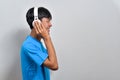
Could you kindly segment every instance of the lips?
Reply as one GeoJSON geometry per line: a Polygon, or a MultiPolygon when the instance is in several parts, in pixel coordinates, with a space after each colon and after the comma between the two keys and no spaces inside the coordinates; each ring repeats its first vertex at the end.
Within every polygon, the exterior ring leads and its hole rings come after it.
{"type": "Polygon", "coordinates": [[[47,31],[50,32],[50,28],[47,28],[47,31]]]}
{"type": "Polygon", "coordinates": [[[50,29],[47,29],[48,32],[50,32],[50,29]]]}

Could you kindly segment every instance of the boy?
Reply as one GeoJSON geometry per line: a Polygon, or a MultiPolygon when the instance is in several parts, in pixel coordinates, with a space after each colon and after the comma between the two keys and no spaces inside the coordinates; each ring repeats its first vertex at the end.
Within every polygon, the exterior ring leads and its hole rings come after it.
{"type": "Polygon", "coordinates": [[[52,25],[50,21],[51,21],[52,17],[50,13],[46,8],[42,7],[37,8],[38,7],[34,8],[30,8],[27,13],[26,15],[26,19],[30,27],[31,31],[30,36],[29,34],[23,43],[21,47],[21,60],[22,74],[23,80],[50,80],[50,76],[49,69],[53,70],[57,70],[58,68],[58,64],[55,50],[50,36],[50,29],[52,25]],[[46,50],[44,47],[41,41],[42,38],[46,47],[46,50]],[[36,16],[39,19],[35,20],[36,16]]]}

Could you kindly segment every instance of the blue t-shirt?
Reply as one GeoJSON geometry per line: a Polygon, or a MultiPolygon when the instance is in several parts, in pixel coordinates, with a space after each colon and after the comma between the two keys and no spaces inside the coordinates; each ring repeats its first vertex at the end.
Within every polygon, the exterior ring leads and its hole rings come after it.
{"type": "Polygon", "coordinates": [[[22,75],[22,79],[25,80],[50,80],[50,76],[49,69],[42,64],[46,59],[48,56],[47,50],[45,49],[41,42],[29,35],[25,40],[22,45],[21,50],[21,59],[22,75]]]}

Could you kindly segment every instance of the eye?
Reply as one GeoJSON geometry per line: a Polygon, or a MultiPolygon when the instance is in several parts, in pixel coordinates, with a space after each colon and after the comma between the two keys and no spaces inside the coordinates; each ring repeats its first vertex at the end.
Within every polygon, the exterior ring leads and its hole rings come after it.
{"type": "Polygon", "coordinates": [[[45,21],[48,23],[50,23],[50,21],[45,21]]]}

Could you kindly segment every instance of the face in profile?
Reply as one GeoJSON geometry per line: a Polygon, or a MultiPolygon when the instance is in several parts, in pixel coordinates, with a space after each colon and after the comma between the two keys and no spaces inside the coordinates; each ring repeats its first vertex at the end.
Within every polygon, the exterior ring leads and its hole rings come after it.
{"type": "Polygon", "coordinates": [[[51,21],[49,18],[42,18],[42,22],[41,20],[42,23],[45,27],[49,34],[50,30],[51,26],[52,26],[51,21]]]}

